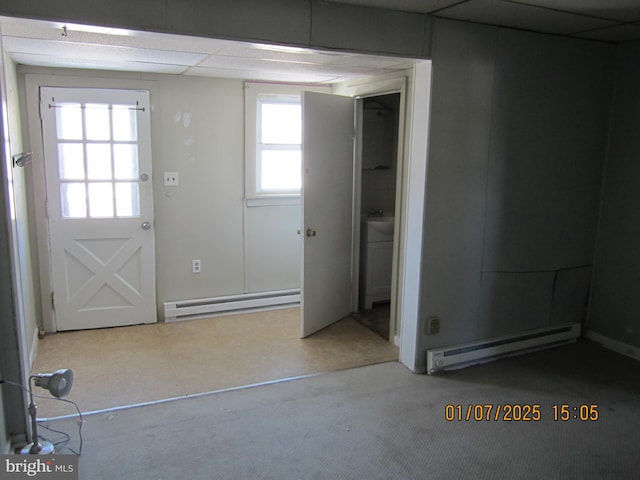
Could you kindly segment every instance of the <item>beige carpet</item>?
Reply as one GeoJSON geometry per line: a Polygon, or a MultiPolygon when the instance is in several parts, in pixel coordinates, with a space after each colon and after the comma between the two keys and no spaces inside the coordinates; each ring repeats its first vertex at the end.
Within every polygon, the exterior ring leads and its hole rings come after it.
{"type": "MultiPolygon", "coordinates": [[[[75,376],[73,389],[68,398],[77,402],[85,412],[182,396],[321,372],[332,371],[398,359],[398,349],[354,320],[347,318],[306,339],[299,339],[299,308],[187,321],[60,333],[47,336],[39,342],[34,372],[48,372],[63,368],[72,368],[75,376]]],[[[72,405],[52,400],[38,399],[38,416],[44,418],[75,413],[72,405]]]]}
{"type": "MultiPolygon", "coordinates": [[[[573,345],[434,376],[414,375],[396,361],[324,374],[292,381],[85,417],[83,453],[79,460],[79,480],[177,480],[391,480],[509,479],[552,480],[638,480],[640,469],[640,374],[640,362],[612,353],[586,341],[573,345]],[[507,405],[540,404],[540,421],[463,421],[445,419],[446,405],[507,405]],[[553,421],[553,405],[598,405],[600,414],[598,421],[553,421]]],[[[78,426],[73,418],[51,422],[52,427],[71,434],[70,447],[79,448],[78,426]]],[[[41,430],[52,441],[63,436],[41,430]]]]}

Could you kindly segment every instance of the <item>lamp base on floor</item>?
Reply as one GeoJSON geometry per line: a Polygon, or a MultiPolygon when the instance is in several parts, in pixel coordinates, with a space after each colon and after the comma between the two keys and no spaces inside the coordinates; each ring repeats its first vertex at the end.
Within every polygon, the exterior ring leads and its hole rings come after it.
{"type": "Polygon", "coordinates": [[[27,445],[21,449],[20,454],[25,455],[31,454],[48,455],[53,455],[55,452],[55,446],[51,442],[43,441],[38,443],[39,447],[39,451],[30,452],[33,446],[33,442],[27,445]]]}

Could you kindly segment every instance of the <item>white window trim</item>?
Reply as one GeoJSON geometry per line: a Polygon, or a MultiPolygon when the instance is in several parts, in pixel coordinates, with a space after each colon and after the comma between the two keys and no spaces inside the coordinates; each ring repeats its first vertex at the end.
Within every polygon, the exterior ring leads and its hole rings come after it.
{"type": "Polygon", "coordinates": [[[302,91],[310,91],[331,93],[331,86],[300,84],[284,84],[252,82],[246,81],[245,86],[245,197],[247,206],[274,205],[288,205],[300,203],[300,193],[279,193],[259,192],[257,188],[258,183],[257,158],[258,118],[258,97],[265,95],[273,95],[274,97],[290,95],[302,95],[302,91]]]}

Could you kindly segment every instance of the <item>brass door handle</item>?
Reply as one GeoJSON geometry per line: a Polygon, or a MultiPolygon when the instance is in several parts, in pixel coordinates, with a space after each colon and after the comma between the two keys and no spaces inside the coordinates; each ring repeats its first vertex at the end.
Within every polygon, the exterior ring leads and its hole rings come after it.
{"type": "Polygon", "coordinates": [[[309,227],[306,231],[306,236],[308,237],[312,237],[316,236],[316,231],[310,228],[309,227]]]}

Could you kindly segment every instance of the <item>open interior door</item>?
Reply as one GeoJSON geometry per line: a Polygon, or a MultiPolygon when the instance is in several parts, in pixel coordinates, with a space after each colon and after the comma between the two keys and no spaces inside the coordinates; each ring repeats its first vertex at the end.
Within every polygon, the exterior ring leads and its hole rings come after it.
{"type": "Polygon", "coordinates": [[[301,305],[301,337],[306,337],[343,318],[351,312],[352,269],[353,187],[354,105],[352,97],[305,92],[302,99],[303,131],[302,154],[302,170],[303,174],[301,220],[303,239],[301,305]]]}

